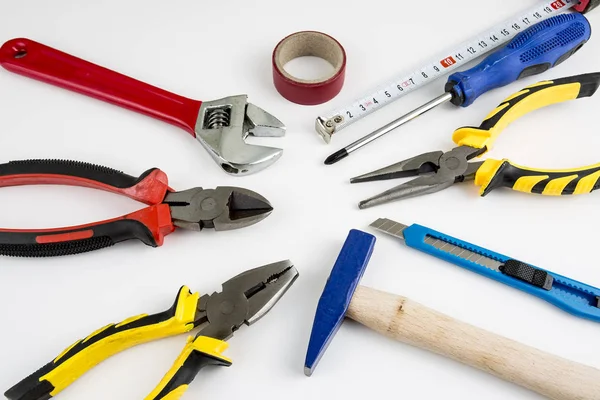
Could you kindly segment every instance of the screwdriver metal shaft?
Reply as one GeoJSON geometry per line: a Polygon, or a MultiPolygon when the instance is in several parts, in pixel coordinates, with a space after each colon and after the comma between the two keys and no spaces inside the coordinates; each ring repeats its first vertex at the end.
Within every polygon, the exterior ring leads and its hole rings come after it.
{"type": "MultiPolygon", "coordinates": [[[[351,153],[393,130],[444,103],[449,102],[457,106],[466,107],[470,105],[481,95],[489,91],[509,84],[523,78],[542,73],[563,62],[580,49],[591,36],[591,28],[589,22],[581,13],[559,15],[531,26],[526,30],[519,33],[504,47],[490,55],[474,67],[466,71],[454,73],[448,78],[444,94],[334,153],[325,159],[325,164],[329,165],[337,162],[346,157],[351,153]]],[[[492,42],[499,40],[494,34],[488,38],[492,42]]],[[[486,41],[481,41],[478,45],[484,48],[488,45],[486,41]]],[[[507,36],[512,33],[506,29],[502,34],[507,36]]],[[[469,52],[476,52],[473,47],[469,52]]],[[[459,53],[456,57],[463,57],[459,53]]]]}
{"type": "Polygon", "coordinates": [[[433,109],[440,105],[451,101],[453,97],[452,93],[444,93],[444,94],[425,104],[397,119],[376,130],[354,142],[328,157],[325,161],[325,164],[330,165],[344,158],[355,151],[384,135],[407,123],[433,109]]]}

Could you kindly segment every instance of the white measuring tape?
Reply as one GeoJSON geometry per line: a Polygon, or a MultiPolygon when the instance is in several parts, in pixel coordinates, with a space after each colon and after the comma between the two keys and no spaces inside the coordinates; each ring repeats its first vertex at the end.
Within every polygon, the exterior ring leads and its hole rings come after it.
{"type": "Polygon", "coordinates": [[[447,74],[472,60],[485,54],[510,41],[516,34],[530,26],[563,12],[578,4],[579,0],[559,0],[551,1],[547,0],[531,9],[481,34],[459,46],[454,50],[445,53],[431,61],[421,68],[407,75],[398,78],[380,87],[374,92],[360,98],[348,106],[337,109],[326,116],[319,116],[316,121],[316,130],[328,144],[333,134],[337,132],[388,104],[421,87],[426,85],[447,74]]]}

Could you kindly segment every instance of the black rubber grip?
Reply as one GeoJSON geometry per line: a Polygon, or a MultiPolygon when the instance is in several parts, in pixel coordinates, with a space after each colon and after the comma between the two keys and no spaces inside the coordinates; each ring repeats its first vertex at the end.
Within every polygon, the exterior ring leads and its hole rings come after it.
{"type": "Polygon", "coordinates": [[[143,223],[133,220],[123,219],[81,228],[66,228],[61,230],[47,231],[42,232],[0,231],[0,255],[19,257],[45,257],[62,256],[83,253],[108,247],[120,242],[132,239],[137,239],[150,246],[156,248],[157,244],[151,232],[143,223]],[[66,240],[49,243],[39,243],[41,237],[52,235],[64,235],[75,234],[84,231],[92,231],[92,237],[74,240],[66,240]]]}
{"type": "Polygon", "coordinates": [[[134,186],[157,168],[148,169],[139,177],[134,177],[117,170],[106,167],[88,163],[66,160],[46,160],[34,159],[30,160],[12,161],[4,164],[0,164],[0,177],[13,175],[42,174],[60,175],[91,180],[122,189],[134,186]]]}
{"type": "Polygon", "coordinates": [[[231,362],[194,350],[191,353],[176,373],[161,391],[154,399],[155,400],[163,399],[170,393],[183,385],[189,385],[195,378],[201,369],[207,366],[231,366],[231,362]]]}
{"type": "Polygon", "coordinates": [[[555,86],[573,83],[580,83],[581,87],[577,98],[590,97],[594,95],[598,89],[600,85],[600,72],[594,72],[575,76],[557,79],[553,80],[553,86],[555,86]]]}
{"type": "Polygon", "coordinates": [[[91,238],[65,242],[42,244],[0,244],[0,255],[15,257],[23,257],[38,258],[72,255],[93,251],[112,246],[115,243],[108,237],[93,237],[91,238]]]}
{"type": "Polygon", "coordinates": [[[55,388],[51,383],[46,380],[39,380],[54,368],[54,363],[50,362],[17,384],[6,391],[3,395],[9,400],[46,400],[52,398],[50,394],[55,388]]]}
{"type": "Polygon", "coordinates": [[[545,290],[551,290],[553,283],[553,277],[545,271],[531,266],[530,265],[517,260],[510,259],[505,264],[500,267],[500,271],[506,275],[513,277],[545,290]]]}

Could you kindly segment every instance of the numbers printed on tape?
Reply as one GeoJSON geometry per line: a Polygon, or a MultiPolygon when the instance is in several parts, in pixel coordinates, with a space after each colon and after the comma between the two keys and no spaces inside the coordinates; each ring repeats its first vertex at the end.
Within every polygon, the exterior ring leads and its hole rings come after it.
{"type": "Polygon", "coordinates": [[[338,131],[382,107],[415,90],[430,83],[478,57],[483,55],[510,41],[517,34],[530,26],[564,11],[579,3],[578,0],[559,0],[551,1],[547,0],[523,14],[501,24],[456,48],[457,49],[435,59],[421,68],[388,84],[381,87],[373,93],[363,97],[346,107],[338,109],[326,116],[318,117],[326,122],[326,126],[338,131]]]}
{"type": "Polygon", "coordinates": [[[441,61],[440,62],[443,68],[447,68],[450,67],[456,63],[456,62],[452,56],[446,58],[441,61]]]}

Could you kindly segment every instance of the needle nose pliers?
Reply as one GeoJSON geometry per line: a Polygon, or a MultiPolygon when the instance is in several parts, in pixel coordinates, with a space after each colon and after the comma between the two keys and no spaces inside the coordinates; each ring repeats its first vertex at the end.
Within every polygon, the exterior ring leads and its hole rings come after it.
{"type": "Polygon", "coordinates": [[[5,392],[5,396],[10,400],[46,400],[58,394],[94,366],[113,355],[139,344],[188,332],[196,327],[200,327],[198,334],[188,338],[186,346],[171,368],[153,391],[144,400],[170,400],[179,399],[202,368],[209,365],[230,366],[232,361],[220,354],[229,346],[226,342],[243,324],[251,325],[263,317],[286,292],[298,276],[298,272],[289,259],[246,271],[223,283],[221,292],[201,296],[197,293],[191,293],[186,285],[180,289],[174,305],[166,311],[151,315],[144,314],[129,318],[117,324],[109,324],[70,346],[49,363],[5,392]]]}
{"type": "Polygon", "coordinates": [[[517,165],[506,159],[500,160],[489,159],[478,162],[469,162],[490,150],[498,135],[512,122],[527,113],[540,108],[564,101],[593,96],[600,84],[600,73],[591,73],[549,81],[543,81],[528,87],[509,97],[490,113],[479,127],[461,127],[453,133],[453,141],[459,146],[447,152],[437,151],[422,154],[378,170],[351,179],[351,183],[355,183],[417,176],[419,177],[359,203],[359,207],[363,209],[397,200],[438,192],[457,183],[474,180],[476,185],[481,186],[480,194],[484,196],[494,189],[505,186],[517,191],[547,195],[563,195],[589,193],[600,186],[600,164],[567,170],[546,170],[529,168],[517,165]]]}
{"type": "Polygon", "coordinates": [[[164,237],[178,228],[200,231],[204,228],[213,228],[218,231],[242,228],[256,223],[267,217],[274,210],[267,199],[251,190],[235,187],[218,187],[214,189],[193,188],[185,191],[173,191],[168,185],[167,175],[159,169],[152,167],[137,178],[110,168],[80,162],[57,160],[26,160],[0,164],[0,187],[41,184],[56,184],[94,188],[123,195],[148,205],[148,207],[120,217],[79,226],[36,230],[0,229],[0,255],[28,257],[43,257],[76,254],[104,248],[129,239],[137,239],[150,246],[156,247],[162,245],[164,237]]]}

